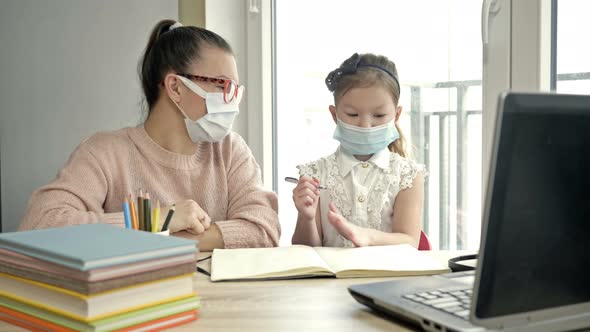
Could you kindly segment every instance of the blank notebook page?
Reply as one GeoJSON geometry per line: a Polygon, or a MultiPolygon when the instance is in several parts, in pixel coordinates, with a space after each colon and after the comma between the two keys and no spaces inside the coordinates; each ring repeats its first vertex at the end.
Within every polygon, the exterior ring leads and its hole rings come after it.
{"type": "Polygon", "coordinates": [[[444,270],[448,268],[428,255],[407,244],[402,245],[376,246],[348,248],[317,247],[315,249],[322,259],[328,263],[334,272],[349,270],[372,270],[395,271],[417,271],[444,270]]]}
{"type": "Polygon", "coordinates": [[[235,249],[215,249],[213,253],[212,264],[212,280],[229,279],[237,279],[257,276],[274,273],[314,267],[319,267],[326,270],[330,270],[327,264],[323,262],[312,247],[296,245],[287,247],[263,248],[235,249]]]}

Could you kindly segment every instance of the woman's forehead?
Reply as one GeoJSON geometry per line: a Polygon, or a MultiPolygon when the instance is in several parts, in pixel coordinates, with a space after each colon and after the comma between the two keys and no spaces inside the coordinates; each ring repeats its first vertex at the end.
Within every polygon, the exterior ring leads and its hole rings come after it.
{"type": "Polygon", "coordinates": [[[211,47],[203,47],[201,51],[200,57],[197,62],[192,64],[190,67],[193,74],[198,74],[198,75],[231,79],[238,82],[239,78],[236,64],[234,56],[230,53],[222,49],[211,47]]]}

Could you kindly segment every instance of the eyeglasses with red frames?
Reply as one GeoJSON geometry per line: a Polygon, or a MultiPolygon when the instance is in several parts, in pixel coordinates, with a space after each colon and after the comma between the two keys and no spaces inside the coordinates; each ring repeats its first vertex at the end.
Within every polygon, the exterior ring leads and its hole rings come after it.
{"type": "Polygon", "coordinates": [[[237,97],[241,86],[240,86],[234,81],[230,79],[216,78],[202,76],[183,73],[178,74],[189,79],[194,80],[206,82],[220,85],[223,84],[224,100],[225,103],[229,103],[233,101],[237,97]]]}

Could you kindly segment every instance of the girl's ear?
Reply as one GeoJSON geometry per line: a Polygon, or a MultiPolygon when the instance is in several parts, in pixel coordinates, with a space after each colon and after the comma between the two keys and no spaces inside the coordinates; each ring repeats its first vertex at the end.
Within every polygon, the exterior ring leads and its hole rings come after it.
{"type": "Polygon", "coordinates": [[[399,106],[396,108],[395,121],[393,122],[397,123],[402,112],[402,106],[399,106]]]}
{"type": "Polygon", "coordinates": [[[170,98],[177,103],[180,102],[180,85],[182,84],[178,78],[174,74],[170,73],[165,76],[163,83],[165,92],[169,97],[170,98]]]}
{"type": "Polygon", "coordinates": [[[329,110],[335,123],[337,123],[336,110],[335,106],[334,105],[330,105],[329,108],[329,110]]]}

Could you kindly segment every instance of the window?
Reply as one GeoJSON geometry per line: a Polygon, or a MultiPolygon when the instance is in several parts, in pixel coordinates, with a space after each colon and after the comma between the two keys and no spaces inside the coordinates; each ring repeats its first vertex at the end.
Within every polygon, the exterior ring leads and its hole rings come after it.
{"type": "Polygon", "coordinates": [[[298,215],[292,201],[293,184],[279,181],[288,175],[298,177],[296,165],[311,161],[334,152],[338,144],[332,137],[335,126],[327,108],[334,101],[324,84],[325,76],[354,52],[384,54],[396,63],[402,87],[400,104],[404,110],[401,120],[403,130],[416,160],[425,164],[430,174],[426,180],[423,229],[429,236],[434,249],[476,249],[479,245],[481,221],[482,100],[481,1],[465,0],[391,1],[311,0],[293,1],[275,0],[276,123],[276,173],[278,178],[279,212],[283,231],[281,245],[289,245],[298,215]]]}
{"type": "Polygon", "coordinates": [[[587,14],[590,9],[590,2],[575,0],[557,0],[557,25],[556,48],[556,60],[557,78],[556,91],[560,93],[590,94],[590,58],[590,44],[580,39],[580,33],[590,31],[590,22],[587,18],[587,14]]]}

